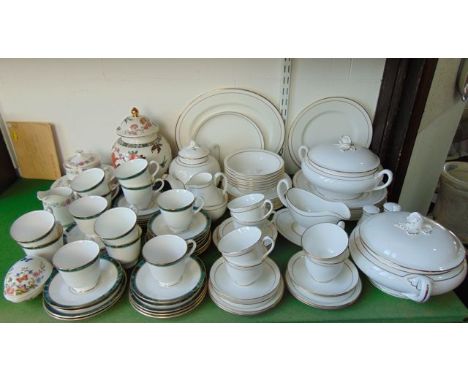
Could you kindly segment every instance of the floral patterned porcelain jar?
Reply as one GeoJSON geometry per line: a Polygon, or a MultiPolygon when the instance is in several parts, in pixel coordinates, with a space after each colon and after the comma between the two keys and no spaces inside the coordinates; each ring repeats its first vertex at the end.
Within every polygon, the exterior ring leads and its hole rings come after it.
{"type": "Polygon", "coordinates": [[[114,144],[112,151],[112,166],[117,167],[123,162],[138,158],[144,158],[149,161],[154,160],[160,164],[160,169],[156,176],[160,176],[166,172],[172,159],[171,149],[168,142],[159,132],[159,126],[153,123],[146,117],[139,115],[138,109],[134,107],[131,111],[132,115],[125,118],[119,127],[117,127],[116,132],[119,138],[114,144]]]}

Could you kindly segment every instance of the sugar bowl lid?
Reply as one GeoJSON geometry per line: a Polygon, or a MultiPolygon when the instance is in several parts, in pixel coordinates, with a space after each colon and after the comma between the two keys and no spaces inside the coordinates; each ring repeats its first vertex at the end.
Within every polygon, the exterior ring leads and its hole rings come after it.
{"type": "Polygon", "coordinates": [[[66,159],[64,163],[64,167],[68,170],[73,170],[80,169],[82,170],[95,167],[100,167],[101,162],[99,157],[97,154],[90,152],[86,152],[82,150],[77,150],[73,155],[66,159]]]}
{"type": "Polygon", "coordinates": [[[4,298],[15,303],[21,302],[35,298],[37,296],[43,291],[44,285],[52,272],[53,268],[49,261],[39,256],[33,257],[25,257],[14,264],[7,273],[4,280],[4,298]]]}
{"type": "Polygon", "coordinates": [[[361,241],[377,255],[402,267],[417,271],[438,272],[451,269],[461,264],[465,257],[465,250],[459,239],[452,233],[436,222],[416,212],[412,213],[406,212],[394,212],[390,213],[383,213],[371,216],[360,225],[360,233],[361,241]]]}
{"type": "Polygon", "coordinates": [[[312,147],[308,152],[308,159],[317,165],[325,169],[349,173],[358,173],[369,172],[376,169],[381,164],[378,156],[368,149],[364,147],[354,144],[349,136],[342,136],[336,144],[322,144],[312,147]]]}
{"type": "Polygon", "coordinates": [[[184,147],[178,152],[178,156],[183,160],[187,160],[189,161],[196,160],[200,160],[208,157],[210,153],[210,152],[207,148],[199,146],[195,141],[191,140],[188,146],[184,147]]]}
{"type": "Polygon", "coordinates": [[[150,136],[158,133],[159,129],[158,125],[153,123],[149,118],[139,115],[139,110],[134,106],[131,111],[131,116],[126,117],[118,127],[117,126],[116,133],[120,136],[129,138],[150,136]]]}

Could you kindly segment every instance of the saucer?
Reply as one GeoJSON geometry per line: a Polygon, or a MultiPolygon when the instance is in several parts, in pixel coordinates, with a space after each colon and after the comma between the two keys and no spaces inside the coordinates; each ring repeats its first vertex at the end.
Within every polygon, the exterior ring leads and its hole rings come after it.
{"type": "Polygon", "coordinates": [[[301,247],[301,236],[294,230],[293,226],[295,221],[287,207],[276,212],[274,219],[275,224],[277,229],[281,235],[291,242],[301,247]]]}
{"type": "Polygon", "coordinates": [[[227,271],[225,261],[223,257],[220,257],[213,265],[210,271],[210,286],[219,294],[232,301],[238,301],[242,303],[245,300],[249,300],[253,303],[259,301],[266,296],[277,290],[281,280],[281,275],[278,267],[272,259],[266,258],[264,262],[264,269],[260,278],[253,283],[247,286],[239,286],[232,280],[227,271]]]}
{"type": "MultiPolygon", "coordinates": [[[[204,214],[204,213],[200,212],[195,214],[191,224],[186,231],[176,234],[185,240],[192,239],[208,230],[212,221],[204,214]]],[[[174,234],[166,224],[162,215],[159,210],[151,219],[148,224],[148,231],[154,236],[162,235],[167,234],[174,234]]]]}
{"type": "Polygon", "coordinates": [[[64,232],[64,244],[65,244],[80,240],[92,240],[96,242],[101,250],[105,249],[105,246],[98,236],[96,236],[92,239],[87,238],[84,233],[82,233],[76,223],[74,223],[68,227],[64,232]]]}
{"type": "Polygon", "coordinates": [[[295,286],[290,277],[289,273],[286,273],[285,278],[286,283],[289,291],[293,297],[294,297],[299,301],[307,305],[317,308],[329,310],[334,309],[338,309],[346,307],[354,303],[358,298],[362,290],[362,284],[360,280],[358,280],[358,283],[355,288],[348,293],[342,296],[329,297],[310,293],[305,294],[295,286]]]}
{"type": "Polygon", "coordinates": [[[55,270],[47,282],[44,289],[44,300],[46,304],[58,307],[64,309],[77,309],[92,306],[104,300],[114,293],[121,284],[122,280],[126,275],[119,263],[107,256],[101,256],[99,262],[101,273],[98,283],[93,289],[82,293],[78,293],[72,290],[65,282],[59,272],[55,270]]]}
{"type": "MultiPolygon", "coordinates": [[[[358,220],[362,213],[362,207],[366,205],[373,205],[382,206],[386,200],[387,194],[387,189],[385,188],[383,189],[364,193],[355,199],[347,200],[338,200],[348,206],[351,212],[351,218],[348,220],[358,220]]],[[[308,181],[300,169],[293,177],[293,186],[305,190],[327,200],[329,200],[326,196],[317,191],[315,187],[308,181]]]]}
{"type": "MultiPolygon", "coordinates": [[[[153,195],[150,204],[146,209],[138,210],[137,217],[141,218],[159,211],[159,206],[157,202],[157,197],[160,193],[156,191],[153,191],[153,195]]],[[[131,208],[130,204],[127,201],[124,196],[125,195],[121,195],[116,201],[115,205],[118,207],[124,207],[131,208]]]]}
{"type": "MultiPolygon", "coordinates": [[[[220,239],[229,233],[237,228],[234,218],[229,217],[220,224],[216,228],[213,232],[213,241],[217,247],[217,245],[220,239]]],[[[267,235],[271,237],[275,242],[277,238],[278,232],[274,223],[269,221],[267,221],[261,225],[262,226],[256,226],[261,229],[263,235],[267,235]]]]}
{"type": "Polygon", "coordinates": [[[298,290],[305,293],[309,292],[315,294],[325,296],[338,296],[343,295],[354,289],[358,283],[359,279],[359,274],[356,267],[354,265],[350,260],[345,260],[343,269],[337,277],[328,282],[318,282],[310,275],[306,267],[305,260],[306,255],[304,251],[301,251],[292,256],[288,263],[287,271],[298,290]]]}
{"type": "Polygon", "coordinates": [[[206,274],[203,263],[197,258],[190,258],[187,262],[185,270],[181,280],[175,285],[168,287],[161,286],[154,278],[150,271],[149,264],[142,260],[135,268],[131,276],[130,285],[131,290],[144,299],[150,302],[163,302],[167,303],[176,300],[183,300],[200,289],[206,278],[206,274]]]}

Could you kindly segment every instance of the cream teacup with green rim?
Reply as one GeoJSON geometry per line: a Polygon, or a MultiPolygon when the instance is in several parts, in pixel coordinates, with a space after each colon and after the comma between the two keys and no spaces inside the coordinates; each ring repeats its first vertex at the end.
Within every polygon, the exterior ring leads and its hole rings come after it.
{"type": "Polygon", "coordinates": [[[108,203],[105,197],[98,196],[86,196],[73,201],[69,206],[69,212],[73,217],[80,231],[88,238],[93,238],[97,236],[94,229],[95,222],[98,217],[105,212],[108,207],[108,203]]]}
{"type": "Polygon", "coordinates": [[[133,188],[129,188],[121,185],[125,198],[130,206],[138,211],[139,210],[143,210],[149,207],[153,198],[154,194],[160,191],[164,186],[164,180],[160,179],[156,179],[155,182],[141,187],[133,188]],[[155,189],[152,187],[158,182],[160,182],[160,186],[155,189]]]}
{"type": "Polygon", "coordinates": [[[34,248],[49,244],[57,239],[60,235],[60,224],[57,224],[54,216],[51,212],[43,210],[36,210],[24,214],[15,220],[10,229],[10,235],[18,244],[24,248],[34,248]]]}
{"type": "Polygon", "coordinates": [[[149,184],[154,184],[156,179],[156,175],[160,169],[160,165],[156,161],[152,160],[148,162],[145,158],[137,158],[120,164],[114,171],[115,176],[121,185],[128,188],[135,188],[142,187],[149,184]]]}
{"type": "Polygon", "coordinates": [[[194,252],[196,248],[196,242],[191,239],[187,241],[176,235],[161,235],[153,238],[144,244],[142,252],[143,257],[149,265],[152,276],[158,281],[161,286],[169,287],[178,283],[181,279],[184,273],[187,261],[194,252]],[[189,244],[191,247],[189,250],[189,244]]]}
{"type": "Polygon", "coordinates": [[[192,222],[194,215],[201,211],[205,202],[203,198],[196,196],[190,191],[181,189],[175,189],[166,191],[160,194],[157,200],[163,218],[170,230],[175,233],[180,233],[186,230],[192,222]],[[195,204],[199,205],[194,209],[195,204]]]}
{"type": "Polygon", "coordinates": [[[76,176],[71,182],[70,186],[78,195],[82,197],[84,196],[99,195],[99,196],[108,194],[111,191],[109,183],[109,179],[111,178],[110,168],[106,168],[106,170],[99,168],[92,168],[87,170],[86,170],[76,176]]]}
{"type": "Polygon", "coordinates": [[[75,291],[79,293],[85,292],[95,287],[98,283],[100,274],[99,259],[99,254],[100,250],[98,245],[94,241],[86,240],[79,240],[65,245],[56,252],[52,260],[53,264],[60,274],[67,285],[75,291]]]}
{"type": "Polygon", "coordinates": [[[137,238],[124,244],[116,245],[112,245],[104,242],[108,255],[121,263],[124,268],[132,267],[136,262],[138,258],[141,251],[141,242],[142,230],[140,226],[136,226],[137,238]]]}
{"type": "Polygon", "coordinates": [[[125,207],[115,207],[106,211],[97,218],[94,225],[94,231],[106,245],[118,246],[127,244],[136,240],[138,236],[137,216],[132,209],[125,207]]]}

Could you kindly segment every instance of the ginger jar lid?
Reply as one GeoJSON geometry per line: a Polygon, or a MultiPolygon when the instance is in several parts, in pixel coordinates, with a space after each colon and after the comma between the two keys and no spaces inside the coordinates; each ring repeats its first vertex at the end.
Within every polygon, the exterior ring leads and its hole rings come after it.
{"type": "Polygon", "coordinates": [[[148,118],[144,116],[139,116],[139,111],[135,106],[131,111],[131,116],[126,117],[122,122],[118,128],[117,126],[116,132],[119,136],[127,138],[144,137],[154,135],[159,132],[159,126],[155,124],[148,118]]]}

